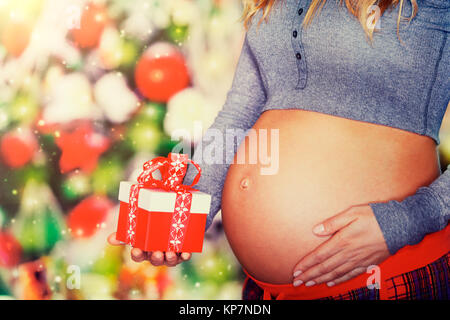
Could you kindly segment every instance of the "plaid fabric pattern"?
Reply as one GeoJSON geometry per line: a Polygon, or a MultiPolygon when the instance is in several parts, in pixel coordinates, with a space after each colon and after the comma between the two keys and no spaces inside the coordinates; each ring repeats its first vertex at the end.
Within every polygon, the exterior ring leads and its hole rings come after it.
{"type": "Polygon", "coordinates": [[[387,279],[388,291],[388,299],[401,300],[450,300],[450,254],[448,253],[436,261],[422,268],[387,279]]]}
{"type": "MultiPolygon", "coordinates": [[[[386,288],[388,299],[393,300],[450,300],[450,253],[448,253],[437,260],[421,268],[389,278],[383,283],[382,287],[386,288]]],[[[326,296],[317,300],[380,300],[380,290],[375,288],[373,290],[363,287],[334,296],[326,296]]],[[[247,277],[243,287],[242,296],[242,300],[262,300],[264,295],[264,290],[255,283],[252,279],[247,277]]]]}

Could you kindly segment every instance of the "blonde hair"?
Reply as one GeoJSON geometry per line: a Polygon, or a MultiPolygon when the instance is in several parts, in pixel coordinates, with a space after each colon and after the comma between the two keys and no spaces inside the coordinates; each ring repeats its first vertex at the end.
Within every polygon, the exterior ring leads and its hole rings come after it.
{"type": "MultiPolygon", "coordinates": [[[[386,9],[400,5],[397,21],[397,36],[399,36],[399,30],[400,20],[405,18],[401,16],[404,0],[339,0],[340,5],[344,1],[349,12],[355,16],[361,24],[366,35],[372,41],[374,28],[369,28],[369,19],[372,19],[373,10],[368,11],[375,5],[380,9],[380,17],[386,9]]],[[[267,17],[273,6],[276,0],[244,0],[244,10],[241,19],[244,23],[245,29],[248,30],[251,19],[259,10],[263,11],[262,16],[258,23],[258,26],[263,20],[267,20],[267,17]]],[[[305,15],[303,22],[303,26],[307,27],[311,22],[315,15],[318,14],[327,0],[312,0],[311,4],[305,15]]],[[[409,21],[417,14],[418,9],[417,0],[409,0],[413,7],[413,11],[410,17],[405,19],[409,21]]]]}

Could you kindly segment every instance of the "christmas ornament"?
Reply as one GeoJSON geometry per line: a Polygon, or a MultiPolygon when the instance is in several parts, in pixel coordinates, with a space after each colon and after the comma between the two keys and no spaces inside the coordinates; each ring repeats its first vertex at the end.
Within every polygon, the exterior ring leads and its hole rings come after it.
{"type": "Polygon", "coordinates": [[[81,48],[89,48],[96,47],[98,44],[103,31],[109,22],[109,18],[105,7],[96,4],[90,3],[84,9],[81,18],[79,28],[74,28],[71,30],[73,37],[74,42],[81,48]]]}
{"type": "Polygon", "coordinates": [[[108,211],[113,207],[113,203],[107,198],[103,196],[91,196],[81,201],[69,214],[68,219],[68,223],[72,236],[80,238],[92,236],[106,219],[108,211]]]}
{"type": "Polygon", "coordinates": [[[166,31],[170,39],[176,43],[182,43],[187,37],[189,33],[189,29],[187,25],[181,25],[171,24],[167,30],[168,31],[166,31]]]}
{"type": "Polygon", "coordinates": [[[130,69],[134,69],[138,59],[140,48],[139,44],[135,41],[127,39],[123,39],[122,42],[122,48],[121,46],[122,54],[122,58],[120,63],[120,67],[126,70],[130,69]]]}
{"type": "Polygon", "coordinates": [[[154,24],[152,19],[145,13],[147,12],[138,11],[131,14],[128,18],[123,21],[122,26],[122,30],[129,36],[146,43],[155,35],[157,30],[154,24]]]}
{"type": "Polygon", "coordinates": [[[163,135],[159,126],[149,122],[136,120],[131,122],[128,129],[126,136],[128,142],[132,148],[136,151],[141,151],[154,152],[158,147],[160,142],[163,135]]]}
{"type": "Polygon", "coordinates": [[[166,102],[175,94],[189,85],[189,73],[182,54],[172,45],[164,42],[160,42],[153,45],[145,52],[138,62],[135,72],[135,82],[141,93],[150,100],[158,102],[166,102]]]}
{"type": "Polygon", "coordinates": [[[24,251],[27,256],[34,256],[48,253],[59,240],[63,239],[64,221],[62,217],[62,213],[58,203],[49,186],[44,183],[31,180],[26,182],[23,192],[18,213],[12,226],[13,233],[19,241],[24,251]]]}
{"type": "Polygon", "coordinates": [[[29,129],[20,127],[9,132],[2,137],[0,149],[2,158],[5,164],[12,168],[19,168],[30,162],[38,148],[37,142],[35,137],[29,129]]]}
{"type": "Polygon", "coordinates": [[[165,116],[166,112],[166,107],[162,104],[153,102],[149,102],[142,106],[137,115],[139,119],[139,120],[146,121],[162,126],[163,120],[165,116]]]}
{"type": "Polygon", "coordinates": [[[16,266],[19,262],[21,258],[22,253],[22,249],[20,244],[12,234],[6,231],[0,230],[0,267],[9,268],[16,266]]]}
{"type": "Polygon", "coordinates": [[[52,88],[50,93],[45,100],[47,104],[43,112],[43,120],[47,123],[67,123],[74,120],[81,119],[94,119],[99,117],[100,111],[94,105],[92,98],[91,85],[87,77],[83,73],[75,72],[60,77],[57,82],[52,88]]]}
{"type": "Polygon", "coordinates": [[[62,190],[65,197],[69,200],[74,200],[79,198],[87,194],[91,191],[90,178],[84,173],[79,171],[75,171],[67,176],[62,185],[62,190]]]}
{"type": "Polygon", "coordinates": [[[8,53],[16,57],[20,56],[28,45],[31,36],[32,28],[30,21],[24,21],[21,19],[10,19],[3,27],[1,38],[1,42],[4,47],[8,53]]]}
{"type": "Polygon", "coordinates": [[[202,138],[204,132],[212,124],[217,113],[217,108],[211,103],[206,100],[202,93],[193,88],[187,88],[171,98],[167,106],[167,113],[164,122],[164,129],[167,134],[174,138],[181,138],[178,136],[182,135],[185,140],[195,142],[202,138]]]}
{"type": "Polygon", "coordinates": [[[98,159],[102,153],[109,148],[109,139],[101,134],[95,132],[90,125],[84,124],[75,129],[73,132],[62,132],[59,138],[56,139],[56,143],[62,151],[62,154],[59,163],[61,173],[65,173],[77,168],[89,173],[93,171],[96,168],[98,159]]]}
{"type": "Polygon", "coordinates": [[[113,72],[105,75],[96,82],[94,89],[94,94],[97,104],[103,111],[108,120],[114,123],[120,123],[128,120],[133,112],[139,107],[139,102],[136,96],[128,87],[124,76],[120,73],[113,72]]]}

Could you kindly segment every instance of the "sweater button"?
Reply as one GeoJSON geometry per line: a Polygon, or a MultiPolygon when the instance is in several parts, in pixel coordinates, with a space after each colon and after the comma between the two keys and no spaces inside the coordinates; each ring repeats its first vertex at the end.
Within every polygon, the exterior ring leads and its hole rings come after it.
{"type": "Polygon", "coordinates": [[[301,59],[301,55],[298,51],[296,54],[296,57],[299,61],[301,59]]]}
{"type": "Polygon", "coordinates": [[[301,8],[298,10],[298,14],[301,15],[303,12],[303,8],[301,8]]]}
{"type": "Polygon", "coordinates": [[[296,38],[298,34],[296,29],[295,31],[294,29],[293,33],[293,37],[296,38]]]}

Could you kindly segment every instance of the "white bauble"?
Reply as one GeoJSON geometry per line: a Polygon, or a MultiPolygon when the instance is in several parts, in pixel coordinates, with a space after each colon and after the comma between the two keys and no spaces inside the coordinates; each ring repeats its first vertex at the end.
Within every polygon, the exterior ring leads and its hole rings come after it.
{"type": "Polygon", "coordinates": [[[43,121],[50,123],[66,123],[76,119],[92,119],[98,117],[98,111],[93,104],[91,88],[90,82],[84,74],[76,72],[69,74],[60,77],[58,82],[53,86],[47,100],[47,105],[43,112],[43,121]]]}
{"type": "Polygon", "coordinates": [[[123,31],[128,35],[136,38],[141,41],[146,42],[150,41],[156,33],[155,31],[156,29],[151,19],[149,19],[148,15],[142,12],[136,12],[131,15],[125,20],[123,21],[122,26],[123,31]]]}
{"type": "Polygon", "coordinates": [[[111,72],[101,77],[94,86],[94,94],[97,104],[101,109],[108,120],[114,123],[121,123],[128,120],[133,112],[139,107],[139,100],[127,85],[125,78],[121,73],[111,72]]]}
{"type": "Polygon", "coordinates": [[[164,121],[164,131],[174,139],[182,137],[186,141],[196,142],[201,139],[204,132],[213,122],[218,110],[216,106],[205,98],[203,94],[198,90],[194,88],[187,88],[174,95],[169,101],[167,107],[167,112],[164,121]]]}

